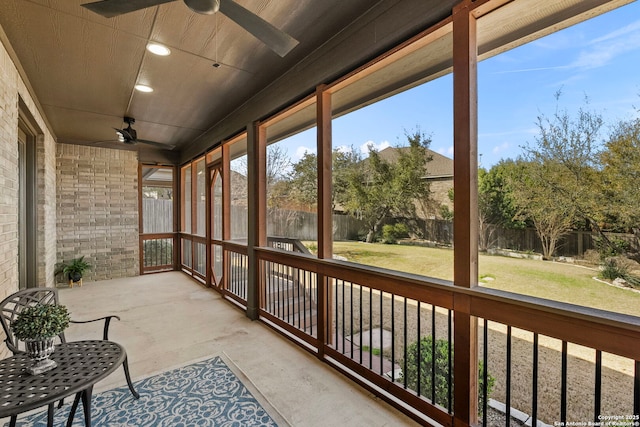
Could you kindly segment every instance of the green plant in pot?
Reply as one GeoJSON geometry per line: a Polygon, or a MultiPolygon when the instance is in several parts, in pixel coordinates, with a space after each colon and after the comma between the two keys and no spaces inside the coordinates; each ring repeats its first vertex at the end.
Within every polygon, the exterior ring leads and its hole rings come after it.
{"type": "Polygon", "coordinates": [[[47,371],[56,367],[56,362],[48,358],[55,350],[54,341],[55,337],[61,334],[69,326],[70,318],[67,308],[63,305],[38,304],[26,308],[19,313],[17,317],[11,324],[11,328],[16,338],[21,341],[25,342],[25,348],[30,358],[35,361],[35,364],[27,369],[28,372],[35,375],[47,371]]]}
{"type": "Polygon", "coordinates": [[[55,271],[55,275],[62,274],[66,275],[70,282],[71,283],[78,282],[82,279],[84,272],[92,267],[88,262],[84,261],[84,256],[78,257],[80,258],[75,258],[68,262],[63,262],[58,265],[55,271]]]}

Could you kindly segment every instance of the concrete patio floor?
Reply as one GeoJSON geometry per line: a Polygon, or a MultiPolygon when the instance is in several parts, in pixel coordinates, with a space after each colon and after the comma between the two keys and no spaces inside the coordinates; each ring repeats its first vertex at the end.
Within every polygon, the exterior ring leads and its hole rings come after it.
{"type": "MultiPolygon", "coordinates": [[[[244,313],[222,299],[218,293],[206,288],[179,271],[121,279],[85,283],[83,287],[60,288],[60,299],[69,309],[74,320],[84,320],[111,314],[119,315],[122,320],[112,322],[110,339],[120,343],[126,348],[133,381],[155,374],[223,353],[244,373],[257,389],[292,426],[413,426],[415,422],[337,372],[260,322],[248,320],[244,313]]],[[[100,326],[72,325],[67,332],[67,340],[94,339],[101,336],[100,326]]],[[[115,373],[96,385],[94,393],[126,384],[122,369],[118,369],[115,373]]]]}

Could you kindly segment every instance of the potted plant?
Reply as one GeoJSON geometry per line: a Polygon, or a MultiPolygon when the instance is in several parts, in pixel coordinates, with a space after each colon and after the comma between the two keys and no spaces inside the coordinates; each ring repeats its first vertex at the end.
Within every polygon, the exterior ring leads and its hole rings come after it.
{"type": "Polygon", "coordinates": [[[25,342],[26,351],[30,358],[35,361],[35,364],[26,370],[32,374],[40,374],[56,367],[56,362],[48,358],[55,350],[54,338],[62,333],[69,326],[70,318],[67,308],[63,305],[40,304],[25,308],[19,313],[17,317],[11,324],[11,328],[16,338],[21,341],[25,342]]]}
{"type": "Polygon", "coordinates": [[[81,281],[84,272],[92,267],[88,262],[84,261],[84,256],[80,256],[82,257],[72,259],[70,262],[63,262],[58,265],[55,272],[55,275],[62,274],[66,275],[70,282],[70,284],[81,281]]]}

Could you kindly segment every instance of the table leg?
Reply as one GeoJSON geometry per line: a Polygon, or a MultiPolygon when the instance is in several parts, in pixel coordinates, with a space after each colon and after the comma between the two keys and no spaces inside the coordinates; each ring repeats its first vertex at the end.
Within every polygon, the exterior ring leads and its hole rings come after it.
{"type": "Polygon", "coordinates": [[[82,399],[84,411],[85,427],[91,427],[91,403],[93,384],[86,389],[82,393],[82,399]]]}
{"type": "Polygon", "coordinates": [[[126,356],[123,362],[123,365],[125,373],[126,380],[129,388],[131,392],[135,399],[139,399],[139,395],[134,388],[131,380],[128,365],[127,357],[126,356]]]}
{"type": "Polygon", "coordinates": [[[54,403],[52,403],[48,405],[47,423],[47,427],[53,427],[54,416],[54,412],[55,406],[54,408],[54,403]]]}
{"type": "Polygon", "coordinates": [[[9,426],[11,427],[15,427],[16,426],[17,416],[18,415],[12,415],[11,417],[9,426]]]}
{"type": "Polygon", "coordinates": [[[72,406],[70,410],[67,422],[66,427],[70,427],[72,426],[75,415],[82,393],[83,392],[77,392],[75,396],[72,406]]]}

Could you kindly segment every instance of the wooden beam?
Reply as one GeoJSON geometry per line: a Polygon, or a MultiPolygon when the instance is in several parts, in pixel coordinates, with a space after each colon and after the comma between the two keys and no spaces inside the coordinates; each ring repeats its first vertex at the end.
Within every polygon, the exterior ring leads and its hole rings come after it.
{"type": "MultiPolygon", "coordinates": [[[[318,172],[317,181],[317,203],[318,225],[317,233],[318,239],[318,259],[331,259],[333,255],[333,235],[331,195],[332,191],[332,126],[331,94],[326,91],[326,85],[317,86],[316,94],[317,110],[317,168],[318,172]]],[[[331,310],[326,309],[332,305],[330,288],[333,280],[327,278],[322,274],[318,274],[319,296],[317,311],[318,311],[318,354],[319,358],[324,358],[324,343],[329,343],[331,335],[328,331],[329,327],[332,323],[331,310]]]]}
{"type": "Polygon", "coordinates": [[[253,123],[247,127],[248,191],[248,274],[247,307],[246,316],[253,320],[258,318],[260,275],[260,265],[255,249],[261,246],[265,246],[267,242],[266,229],[266,127],[253,123]]]}
{"type": "MultiPolygon", "coordinates": [[[[478,223],[477,200],[477,53],[476,18],[471,14],[472,1],[466,0],[453,10],[454,148],[454,285],[466,288],[476,287],[478,282],[478,223]]],[[[477,318],[470,316],[470,298],[462,295],[454,297],[454,340],[455,344],[454,361],[454,426],[465,426],[477,424],[478,402],[477,396],[478,390],[478,347],[477,318]]]]}

